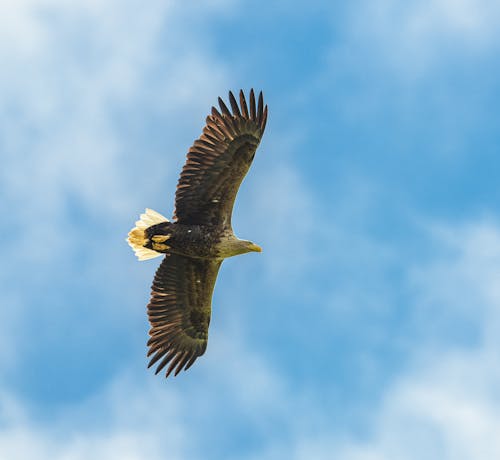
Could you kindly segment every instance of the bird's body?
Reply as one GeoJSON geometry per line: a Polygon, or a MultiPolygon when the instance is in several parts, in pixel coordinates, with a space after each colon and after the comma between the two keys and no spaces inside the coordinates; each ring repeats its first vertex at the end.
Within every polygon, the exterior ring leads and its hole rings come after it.
{"type": "Polygon", "coordinates": [[[148,356],[152,356],[149,366],[158,362],[157,373],[168,364],[167,377],[174,369],[176,375],[180,370],[189,368],[206,349],[211,311],[211,299],[217,275],[223,259],[252,251],[261,252],[260,247],[250,241],[240,240],[233,233],[231,222],[232,209],[238,189],[252,162],[256,150],[264,131],[267,118],[267,107],[263,106],[262,92],[256,105],[253,89],[250,93],[248,108],[244,94],[240,91],[240,106],[230,91],[229,96],[232,114],[219,97],[220,112],[213,107],[202,135],[190,149],[179,180],[176,194],[174,219],[171,223],[163,216],[148,208],[129,235],[128,241],[140,260],[166,255],[157,271],[153,282],[151,299],[148,305],[148,314],[151,325],[148,356]]]}
{"type": "Polygon", "coordinates": [[[252,250],[259,251],[258,247],[252,243],[237,238],[231,229],[220,225],[216,226],[198,225],[186,225],[167,221],[149,227],[146,231],[146,237],[148,241],[144,246],[157,252],[166,253],[173,253],[194,258],[207,259],[222,259],[248,252],[252,250]]]}

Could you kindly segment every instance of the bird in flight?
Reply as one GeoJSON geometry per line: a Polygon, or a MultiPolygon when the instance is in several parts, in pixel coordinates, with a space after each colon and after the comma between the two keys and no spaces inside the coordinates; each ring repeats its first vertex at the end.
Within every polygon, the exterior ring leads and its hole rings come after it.
{"type": "Polygon", "coordinates": [[[147,208],[128,235],[127,241],[140,261],[160,256],[164,257],[154,277],[150,301],[147,308],[150,325],[148,347],[149,367],[157,364],[156,375],[167,366],[166,377],[187,369],[206,351],[211,311],[211,299],[218,272],[222,262],[226,258],[254,251],[261,252],[261,248],[253,242],[239,239],[233,233],[231,219],[235,198],[241,183],[249,169],[265,129],[268,111],[260,91],[257,103],[253,89],[249,93],[248,103],[242,90],[239,94],[239,105],[233,93],[229,92],[230,110],[220,97],[219,101],[220,111],[213,106],[201,135],[190,148],[177,185],[174,216],[171,222],[160,214],[147,208]]]}

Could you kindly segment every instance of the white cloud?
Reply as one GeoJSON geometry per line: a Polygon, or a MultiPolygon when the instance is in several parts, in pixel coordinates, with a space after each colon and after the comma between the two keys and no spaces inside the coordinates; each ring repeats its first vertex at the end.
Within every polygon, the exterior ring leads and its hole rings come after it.
{"type": "MultiPolygon", "coordinates": [[[[183,116],[209,106],[204,97],[213,99],[215,90],[225,83],[225,67],[203,47],[203,38],[189,32],[179,36],[178,17],[182,12],[169,2],[159,1],[149,2],[147,6],[139,2],[68,2],[49,0],[40,1],[3,2],[0,8],[1,28],[6,40],[0,40],[0,56],[6,70],[0,77],[0,84],[6,98],[0,110],[3,164],[1,176],[3,190],[8,199],[5,206],[15,211],[21,222],[36,217],[49,247],[58,240],[49,238],[61,218],[68,190],[75,193],[84,205],[98,213],[125,215],[135,200],[142,201],[135,183],[142,177],[133,166],[140,154],[144,176],[159,180],[159,168],[145,168],[145,152],[130,152],[134,140],[133,131],[117,123],[118,116],[133,120],[132,114],[140,119],[159,113],[164,116],[167,133],[176,131],[175,124],[183,116]],[[134,115],[142,109],[144,115],[134,115]]],[[[209,14],[218,10],[211,1],[198,6],[209,14]]],[[[181,154],[188,149],[169,140],[171,147],[181,154]]]]}
{"type": "MultiPolygon", "coordinates": [[[[337,453],[337,458],[344,460],[411,460],[415,459],[466,460],[478,459],[493,460],[500,457],[500,441],[498,434],[500,426],[500,382],[498,337],[500,313],[500,298],[497,293],[500,276],[500,227],[489,221],[460,226],[432,226],[437,254],[430,263],[421,266],[411,272],[412,285],[416,288],[414,301],[416,309],[424,308],[425,312],[419,319],[431,327],[436,320],[444,336],[462,323],[472,321],[480,329],[477,343],[467,346],[460,346],[424,340],[415,346],[408,370],[394,380],[387,388],[378,410],[370,419],[371,433],[362,440],[341,440],[324,436],[314,441],[305,440],[301,448],[305,452],[304,446],[320,449],[315,458],[328,458],[333,448],[337,453]],[[438,320],[444,315],[448,323],[438,320]]],[[[297,458],[308,458],[305,453],[297,458]]]]}
{"type": "Polygon", "coordinates": [[[416,310],[417,315],[424,329],[428,318],[432,317],[432,329],[447,327],[451,330],[454,321],[456,328],[460,322],[481,332],[483,340],[495,340],[500,326],[500,247],[500,233],[493,220],[485,220],[479,223],[457,227],[436,225],[427,229],[435,236],[437,250],[447,255],[423,267],[415,267],[411,274],[411,281],[414,288],[420,293],[416,310]]]}
{"type": "Polygon", "coordinates": [[[415,342],[402,372],[394,376],[385,389],[379,402],[363,409],[362,434],[355,435],[341,428],[333,430],[327,414],[316,398],[300,415],[303,420],[323,420],[316,431],[307,430],[307,426],[289,424],[290,436],[285,442],[271,439],[264,449],[254,456],[247,457],[269,460],[288,458],[296,460],[336,458],[342,460],[470,460],[479,459],[494,460],[500,457],[500,379],[498,338],[500,311],[500,300],[497,294],[500,276],[500,228],[494,221],[486,220],[466,225],[432,225],[427,227],[436,248],[429,260],[407,272],[414,294],[411,307],[416,310],[423,308],[427,313],[418,319],[431,324],[445,310],[449,324],[439,322],[442,335],[447,337],[447,331],[478,316],[479,339],[472,344],[464,345],[426,340],[415,342]],[[475,303],[468,302],[473,298],[477,299],[475,303]]]}
{"type": "Polygon", "coordinates": [[[500,374],[497,369],[499,354],[482,348],[472,351],[460,350],[449,352],[438,351],[432,355],[428,355],[423,369],[417,369],[394,383],[388,390],[373,424],[373,432],[368,441],[349,443],[338,457],[346,460],[383,459],[444,459],[471,460],[476,458],[495,460],[500,454],[500,442],[498,438],[500,424],[498,387],[500,383],[500,374]]]}
{"type": "Polygon", "coordinates": [[[404,76],[411,81],[422,76],[451,57],[460,56],[472,56],[496,50],[498,45],[500,18],[500,4],[495,0],[432,0],[428,2],[387,0],[365,1],[354,4],[349,11],[349,27],[345,29],[347,42],[335,50],[335,60],[343,56],[348,59],[352,52],[361,48],[366,52],[367,60],[372,61],[378,65],[392,70],[396,73],[404,76]]]}
{"type": "MultiPolygon", "coordinates": [[[[184,30],[181,21],[192,12],[170,1],[156,0],[146,4],[134,0],[106,1],[21,0],[0,2],[0,57],[4,70],[0,76],[2,103],[0,107],[0,147],[2,166],[0,171],[1,211],[8,218],[9,226],[2,241],[2,304],[9,304],[8,321],[2,324],[2,340],[20,340],[22,335],[16,327],[7,332],[5,324],[17,325],[30,308],[50,308],[37,296],[36,289],[46,292],[60,277],[59,272],[73,270],[75,253],[96,260],[86,280],[94,280],[112,270],[101,260],[116,256],[129,228],[145,206],[154,206],[149,200],[156,195],[168,214],[172,206],[178,167],[168,167],[174,155],[181,162],[188,146],[178,134],[191,128],[189,120],[199,129],[209,106],[222,88],[226,89],[226,67],[213,54],[195,27],[184,30]],[[152,136],[147,132],[149,120],[154,120],[157,137],[145,145],[152,136]],[[159,196],[158,187],[170,183],[172,195],[159,196]],[[84,224],[81,229],[76,214],[84,224]]],[[[227,9],[231,1],[197,2],[197,14],[207,17],[227,9]]],[[[85,270],[82,262],[78,276],[85,270]]]]}
{"type": "Polygon", "coordinates": [[[139,387],[132,385],[126,375],[121,375],[92,400],[84,402],[83,407],[66,409],[62,414],[53,415],[49,421],[36,422],[24,404],[3,393],[0,403],[2,411],[2,430],[0,430],[0,458],[7,460],[82,460],[90,458],[123,459],[132,460],[153,459],[163,459],[167,453],[169,458],[174,459],[187,458],[182,454],[188,444],[185,437],[186,431],[176,421],[179,417],[175,395],[159,391],[159,387],[143,382],[139,387]],[[82,424],[81,417],[88,421],[82,424]]]}

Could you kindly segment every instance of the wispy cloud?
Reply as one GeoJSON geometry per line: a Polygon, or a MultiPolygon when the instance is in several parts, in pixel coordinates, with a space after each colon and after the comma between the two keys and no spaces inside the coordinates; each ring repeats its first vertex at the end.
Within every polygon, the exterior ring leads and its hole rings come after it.
{"type": "MultiPolygon", "coordinates": [[[[484,221],[458,226],[432,226],[437,252],[435,256],[408,274],[410,282],[415,288],[413,300],[415,311],[426,311],[416,319],[418,327],[427,328],[440,335],[440,340],[422,339],[410,358],[410,367],[396,378],[386,389],[377,412],[369,418],[371,427],[367,436],[347,442],[323,437],[305,442],[306,447],[318,450],[317,458],[328,458],[332,449],[336,450],[338,458],[349,460],[408,459],[496,459],[500,453],[500,443],[496,434],[500,427],[498,400],[500,373],[496,364],[499,358],[497,337],[500,301],[498,294],[498,281],[500,277],[500,228],[492,221],[484,221]],[[453,343],[454,331],[470,323],[475,325],[477,338],[472,343],[464,344],[453,343]]],[[[309,458],[305,454],[296,458],[309,458]]]]}
{"type": "Polygon", "coordinates": [[[6,459],[32,460],[33,459],[82,460],[90,457],[95,458],[140,460],[144,458],[159,459],[164,458],[166,451],[170,459],[185,458],[184,453],[188,445],[184,430],[175,422],[178,408],[175,397],[166,394],[143,382],[139,393],[139,386],[131,385],[126,375],[122,374],[91,399],[85,401],[85,409],[82,413],[79,407],[67,408],[62,413],[52,414],[50,423],[38,422],[29,409],[20,401],[4,393],[0,402],[2,410],[2,424],[3,428],[0,432],[0,455],[6,459]]]}
{"type": "Polygon", "coordinates": [[[500,9],[498,2],[490,0],[473,1],[467,0],[452,1],[448,0],[434,0],[426,3],[410,1],[403,4],[392,0],[382,0],[375,2],[360,2],[350,10],[352,14],[349,32],[354,43],[367,47],[371,54],[370,58],[392,68],[408,78],[414,78],[426,74],[436,65],[440,65],[440,61],[452,59],[461,54],[472,55],[496,50],[498,41],[498,26],[500,22],[500,9]]]}
{"type": "Polygon", "coordinates": [[[194,88],[214,89],[224,81],[224,69],[214,56],[206,56],[203,49],[197,51],[198,38],[193,34],[180,47],[168,33],[168,24],[175,25],[177,11],[167,2],[151,2],[146,9],[133,1],[125,6],[116,2],[90,3],[78,2],[71,5],[50,0],[43,2],[26,2],[2,4],[4,22],[11,16],[16,19],[14,30],[19,34],[20,43],[14,56],[9,45],[0,47],[0,52],[8,70],[0,79],[7,99],[1,109],[3,149],[5,157],[2,184],[13,205],[22,200],[23,205],[15,208],[26,217],[43,210],[48,222],[63,205],[64,191],[72,190],[90,207],[112,212],[122,210],[130,200],[125,192],[132,189],[135,178],[127,177],[127,162],[139,161],[131,152],[129,146],[134,144],[134,133],[144,128],[144,120],[158,113],[174,115],[174,109],[182,99],[190,111],[202,103],[194,88]],[[16,160],[22,154],[27,168],[21,169],[16,160]],[[135,116],[136,106],[144,110],[141,117],[135,116]],[[158,77],[150,78],[155,71],[158,77]]]}

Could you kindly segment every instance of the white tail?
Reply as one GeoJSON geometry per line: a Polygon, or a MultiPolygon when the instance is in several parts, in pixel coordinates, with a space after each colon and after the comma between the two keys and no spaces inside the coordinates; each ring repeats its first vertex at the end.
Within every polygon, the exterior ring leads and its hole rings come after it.
{"type": "Polygon", "coordinates": [[[141,214],[139,219],[135,224],[136,226],[130,231],[126,240],[133,250],[134,250],[135,254],[140,261],[158,257],[163,254],[148,248],[144,247],[149,241],[146,236],[146,229],[154,225],[165,222],[168,222],[168,219],[152,209],[146,208],[145,213],[141,214]]]}

